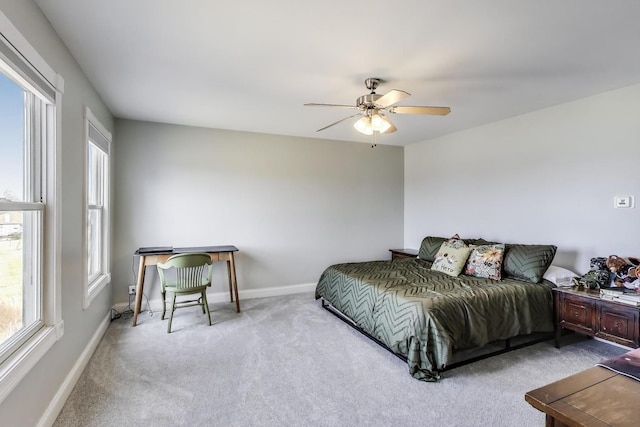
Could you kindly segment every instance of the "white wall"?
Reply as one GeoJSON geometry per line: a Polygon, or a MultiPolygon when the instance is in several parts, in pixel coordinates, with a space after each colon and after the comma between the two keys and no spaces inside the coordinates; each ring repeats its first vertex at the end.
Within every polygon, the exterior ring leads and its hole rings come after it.
{"type": "MultiPolygon", "coordinates": [[[[315,283],[325,267],[337,262],[389,258],[388,248],[402,246],[403,214],[403,148],[379,145],[374,148],[366,144],[229,131],[125,120],[116,120],[116,143],[114,187],[114,281],[116,285],[115,302],[127,302],[126,287],[133,283],[138,261],[131,258],[135,250],[143,246],[171,246],[234,245],[240,249],[236,259],[240,291],[315,283]]],[[[144,293],[152,300],[160,297],[155,268],[148,268],[144,293]]],[[[215,277],[212,293],[226,290],[226,273],[222,264],[215,277]]]]}
{"type": "Polygon", "coordinates": [[[588,271],[590,257],[616,254],[623,256],[640,256],[640,136],[640,85],[635,85],[405,147],[405,246],[417,248],[425,235],[447,236],[457,233],[462,237],[482,237],[492,240],[517,243],[541,243],[558,245],[556,263],[580,272],[588,271]],[[637,199],[635,209],[613,209],[613,195],[633,195],[637,199]]]}
{"type": "Polygon", "coordinates": [[[81,261],[87,257],[82,250],[83,180],[84,159],[83,106],[87,105],[107,129],[113,130],[113,118],[73,58],[33,1],[0,0],[0,9],[53,69],[63,77],[65,86],[60,114],[62,119],[61,139],[62,166],[60,187],[62,208],[62,255],[62,319],[64,323],[64,335],[0,405],[0,425],[16,427],[36,425],[80,357],[82,352],[108,316],[112,302],[112,291],[110,286],[104,289],[86,310],[82,309],[82,289],[86,282],[82,274],[81,261]]]}

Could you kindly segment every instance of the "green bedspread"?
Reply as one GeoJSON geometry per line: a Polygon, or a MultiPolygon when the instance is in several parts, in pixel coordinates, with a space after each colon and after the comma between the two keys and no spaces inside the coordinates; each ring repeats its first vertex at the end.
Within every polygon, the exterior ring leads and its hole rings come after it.
{"type": "Polygon", "coordinates": [[[553,311],[552,284],[546,281],[536,284],[511,279],[495,280],[481,279],[464,275],[453,277],[430,270],[431,262],[417,259],[401,259],[393,261],[379,261],[339,264],[327,268],[322,274],[316,289],[316,299],[323,298],[363,330],[386,345],[390,350],[407,358],[411,376],[426,381],[438,380],[438,371],[452,363],[453,351],[479,347],[488,343],[534,332],[553,331],[553,311]]]}

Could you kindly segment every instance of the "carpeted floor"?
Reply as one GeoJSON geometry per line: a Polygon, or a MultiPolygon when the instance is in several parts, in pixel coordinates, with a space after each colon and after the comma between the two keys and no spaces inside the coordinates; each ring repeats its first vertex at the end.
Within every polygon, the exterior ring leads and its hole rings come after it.
{"type": "Polygon", "coordinates": [[[161,321],[159,314],[141,314],[137,328],[131,327],[131,318],[116,319],[110,326],[56,421],[55,426],[354,426],[537,426],[544,426],[544,416],[524,401],[524,394],[530,390],[590,367],[600,361],[623,353],[627,350],[597,341],[567,335],[560,350],[546,342],[480,361],[445,372],[439,383],[424,383],[411,378],[405,363],[321,308],[310,293],[242,301],[242,312],[237,314],[232,304],[211,304],[213,325],[209,327],[197,307],[176,311],[172,334],[166,334],[166,321],[161,321]]]}

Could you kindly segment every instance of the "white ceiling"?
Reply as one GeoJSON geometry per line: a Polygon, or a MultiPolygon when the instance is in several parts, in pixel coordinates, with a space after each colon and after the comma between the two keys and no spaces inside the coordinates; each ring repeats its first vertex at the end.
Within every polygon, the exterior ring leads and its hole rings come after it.
{"type": "Polygon", "coordinates": [[[318,133],[318,129],[353,113],[349,109],[302,107],[306,102],[352,104],[358,96],[368,93],[363,82],[366,77],[379,77],[385,80],[376,93],[398,88],[413,94],[398,105],[451,106],[452,112],[447,116],[390,115],[399,131],[377,137],[380,144],[405,145],[640,82],[640,0],[319,0],[215,0],[35,0],[115,116],[121,118],[326,139],[371,142],[352,127],[355,118],[318,133]]]}

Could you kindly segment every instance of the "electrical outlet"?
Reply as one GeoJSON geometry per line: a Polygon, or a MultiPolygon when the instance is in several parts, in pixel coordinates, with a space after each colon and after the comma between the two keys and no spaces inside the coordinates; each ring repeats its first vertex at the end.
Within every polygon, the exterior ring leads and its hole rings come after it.
{"type": "Polygon", "coordinates": [[[136,286],[134,285],[130,285],[128,288],[128,294],[131,295],[135,295],[136,291],[136,286]]]}

